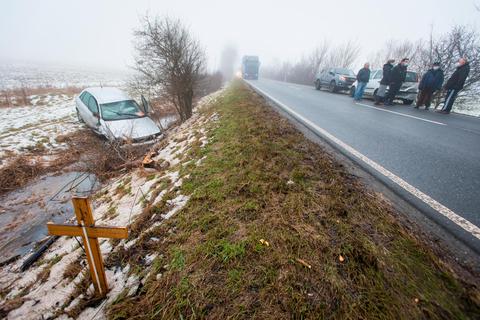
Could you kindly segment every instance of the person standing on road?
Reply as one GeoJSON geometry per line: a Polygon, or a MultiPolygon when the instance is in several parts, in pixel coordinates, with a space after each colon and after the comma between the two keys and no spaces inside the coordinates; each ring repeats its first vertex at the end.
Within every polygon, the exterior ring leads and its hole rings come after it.
{"type": "Polygon", "coordinates": [[[357,86],[356,91],[354,95],[354,99],[355,101],[359,101],[362,99],[364,92],[366,86],[370,78],[370,74],[369,63],[365,63],[363,68],[359,70],[359,71],[356,78],[357,80],[357,86]]]}
{"type": "Polygon", "coordinates": [[[390,82],[390,77],[391,71],[393,67],[394,59],[389,59],[386,64],[383,65],[383,69],[382,78],[380,82],[380,85],[375,96],[375,105],[379,105],[384,102],[386,90],[387,87],[390,82]]]}
{"type": "Polygon", "coordinates": [[[445,86],[447,92],[443,108],[439,112],[445,114],[449,114],[453,106],[453,104],[458,94],[463,88],[466,80],[470,71],[470,67],[468,62],[466,58],[460,58],[457,64],[457,68],[447,82],[445,86]]]}
{"type": "Polygon", "coordinates": [[[400,63],[393,67],[390,75],[389,90],[385,100],[385,105],[389,105],[389,106],[393,105],[393,101],[395,97],[399,91],[401,86],[405,80],[409,59],[407,58],[403,58],[400,63]]]}
{"type": "Polygon", "coordinates": [[[419,108],[421,106],[425,105],[425,109],[428,110],[430,106],[431,100],[434,92],[440,90],[442,87],[444,79],[444,75],[443,71],[440,67],[440,62],[436,62],[432,64],[432,68],[427,71],[423,76],[419,85],[420,94],[419,94],[415,108],[419,108]]]}

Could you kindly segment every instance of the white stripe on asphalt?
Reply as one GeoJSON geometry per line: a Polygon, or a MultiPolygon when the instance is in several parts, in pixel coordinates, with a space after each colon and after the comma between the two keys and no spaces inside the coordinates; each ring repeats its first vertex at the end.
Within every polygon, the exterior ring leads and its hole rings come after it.
{"type": "Polygon", "coordinates": [[[423,121],[440,125],[445,125],[447,124],[443,123],[426,119],[410,115],[397,112],[380,108],[375,107],[370,105],[359,103],[355,103],[358,105],[359,105],[377,110],[391,113],[406,117],[412,118],[423,121]]]}
{"type": "Polygon", "coordinates": [[[271,96],[264,91],[255,86],[250,83],[253,86],[265,96],[270,99],[297,118],[339,146],[377,171],[408,192],[422,201],[447,218],[471,234],[478,239],[480,239],[480,228],[457,214],[445,206],[419,190],[377,163],[367,157],[355,149],[334,136],[327,131],[302,116],[287,106],[271,96]]]}

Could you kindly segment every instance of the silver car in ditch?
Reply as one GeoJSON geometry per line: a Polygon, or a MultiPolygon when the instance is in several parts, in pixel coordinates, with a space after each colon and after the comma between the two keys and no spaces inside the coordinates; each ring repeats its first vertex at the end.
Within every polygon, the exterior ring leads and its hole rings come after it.
{"type": "Polygon", "coordinates": [[[78,119],[92,129],[98,134],[103,136],[112,141],[128,141],[134,143],[153,141],[162,133],[159,127],[148,115],[149,111],[149,104],[142,95],[142,104],[140,105],[120,89],[112,87],[91,87],[84,90],[75,98],[78,119]]]}

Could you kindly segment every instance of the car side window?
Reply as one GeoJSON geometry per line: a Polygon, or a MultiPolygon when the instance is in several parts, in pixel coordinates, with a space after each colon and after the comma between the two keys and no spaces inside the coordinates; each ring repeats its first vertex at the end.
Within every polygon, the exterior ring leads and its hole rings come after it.
{"type": "Polygon", "coordinates": [[[91,95],[90,96],[88,100],[87,106],[92,113],[98,113],[98,106],[95,98],[91,95]]]}
{"type": "Polygon", "coordinates": [[[84,93],[83,91],[79,97],[82,102],[84,102],[84,99],[86,98],[84,98],[87,93],[87,92],[84,91],[84,93]]]}
{"type": "Polygon", "coordinates": [[[85,104],[83,105],[86,105],[87,107],[88,99],[90,95],[88,92],[84,91],[80,96],[80,100],[85,104]]]}

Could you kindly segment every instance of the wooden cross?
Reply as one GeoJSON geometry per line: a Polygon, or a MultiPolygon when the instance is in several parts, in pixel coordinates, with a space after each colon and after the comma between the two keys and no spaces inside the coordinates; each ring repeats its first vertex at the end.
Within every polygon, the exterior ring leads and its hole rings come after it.
{"type": "Polygon", "coordinates": [[[78,224],[75,225],[47,223],[48,232],[50,235],[67,236],[82,236],[91,276],[96,292],[101,296],[105,296],[108,290],[102,255],[99,248],[98,238],[107,238],[124,239],[128,237],[128,231],[126,227],[105,227],[95,226],[89,199],[84,197],[74,197],[72,200],[78,224]]]}

